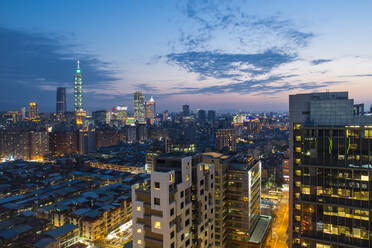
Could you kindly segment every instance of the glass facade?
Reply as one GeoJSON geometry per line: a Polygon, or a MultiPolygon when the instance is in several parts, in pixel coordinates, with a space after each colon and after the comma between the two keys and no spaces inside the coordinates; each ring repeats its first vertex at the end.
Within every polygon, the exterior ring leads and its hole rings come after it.
{"type": "Polygon", "coordinates": [[[372,203],[372,184],[370,180],[372,169],[372,126],[350,126],[326,127],[302,126],[298,124],[293,124],[293,196],[293,247],[372,247],[370,218],[372,203]]]}

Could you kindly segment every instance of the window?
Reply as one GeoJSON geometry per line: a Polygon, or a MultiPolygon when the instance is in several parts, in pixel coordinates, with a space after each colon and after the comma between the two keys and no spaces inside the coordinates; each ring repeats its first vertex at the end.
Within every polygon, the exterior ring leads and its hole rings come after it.
{"type": "Polygon", "coordinates": [[[296,170],[295,172],[296,176],[301,176],[301,170],[296,170]]]}
{"type": "Polygon", "coordinates": [[[190,214],[190,209],[187,209],[186,212],[186,216],[190,214]]]}
{"type": "Polygon", "coordinates": [[[295,138],[297,142],[300,142],[301,140],[301,136],[296,136],[296,138],[295,138]]]}
{"type": "Polygon", "coordinates": [[[182,234],[181,237],[181,241],[185,240],[184,239],[184,234],[182,234]]]}
{"type": "Polygon", "coordinates": [[[296,147],[295,149],[297,153],[301,153],[301,147],[296,147]]]}
{"type": "Polygon", "coordinates": [[[170,216],[173,216],[174,214],[174,208],[170,209],[170,216]]]}
{"type": "Polygon", "coordinates": [[[154,204],[156,205],[160,205],[160,198],[154,198],[154,204]]]}
{"type": "Polygon", "coordinates": [[[187,219],[185,222],[185,226],[187,227],[190,223],[190,219],[187,219]]]}
{"type": "Polygon", "coordinates": [[[188,161],[187,164],[186,168],[189,169],[190,167],[190,163],[188,161]]]}
{"type": "Polygon", "coordinates": [[[161,229],[161,223],[159,221],[155,221],[154,226],[154,228],[159,229],[161,229]]]}
{"type": "Polygon", "coordinates": [[[141,206],[137,206],[136,209],[138,212],[141,211],[141,206]]]}
{"type": "Polygon", "coordinates": [[[184,202],[181,202],[180,208],[183,209],[184,207],[184,202]]]}
{"type": "Polygon", "coordinates": [[[185,242],[185,246],[188,247],[190,244],[190,240],[189,239],[185,242]]]}
{"type": "Polygon", "coordinates": [[[171,248],[172,248],[176,247],[174,245],[174,241],[171,245],[171,248]]]}
{"type": "Polygon", "coordinates": [[[160,189],[160,183],[159,182],[155,182],[154,184],[154,188],[158,190],[160,189]]]}
{"type": "Polygon", "coordinates": [[[141,240],[137,240],[137,244],[141,245],[142,243],[142,241],[141,240]]]}
{"type": "Polygon", "coordinates": [[[142,232],[141,228],[138,228],[137,231],[137,233],[141,233],[142,232]]]}
{"type": "Polygon", "coordinates": [[[172,231],[170,235],[171,240],[173,237],[174,239],[174,231],[172,231]]]}
{"type": "Polygon", "coordinates": [[[181,194],[181,198],[184,197],[184,191],[181,191],[180,196],[181,194]]]}
{"type": "Polygon", "coordinates": [[[200,185],[204,185],[204,180],[201,180],[200,183],[200,185]]]}
{"type": "Polygon", "coordinates": [[[186,181],[189,181],[190,179],[190,174],[187,174],[186,177],[186,181]]]}
{"type": "Polygon", "coordinates": [[[169,180],[170,182],[174,182],[174,174],[170,174],[169,176],[169,180]]]}
{"type": "Polygon", "coordinates": [[[301,161],[302,160],[298,158],[294,161],[296,161],[296,164],[300,164],[301,161]]]}

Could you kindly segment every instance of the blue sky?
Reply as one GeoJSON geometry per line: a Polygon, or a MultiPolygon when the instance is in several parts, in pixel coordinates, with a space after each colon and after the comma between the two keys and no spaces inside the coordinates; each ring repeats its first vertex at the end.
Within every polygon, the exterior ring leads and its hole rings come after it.
{"type": "MultiPolygon", "coordinates": [[[[132,106],[132,91],[141,89],[148,99],[153,94],[159,111],[166,109],[173,111],[180,110],[182,104],[189,103],[193,109],[199,108],[223,110],[284,111],[288,109],[288,94],[330,90],[346,90],[359,102],[370,104],[372,69],[372,32],[371,1],[286,1],[282,0],[260,1],[219,1],[197,0],[163,1],[96,1],[92,0],[34,1],[2,0],[0,4],[0,81],[2,88],[0,95],[0,110],[15,109],[26,105],[30,101],[38,101],[41,111],[55,111],[55,87],[66,86],[71,93],[75,61],[80,58],[84,81],[84,107],[89,110],[108,109],[117,104],[132,106]]],[[[72,110],[72,94],[68,93],[68,108],[72,110]]]]}

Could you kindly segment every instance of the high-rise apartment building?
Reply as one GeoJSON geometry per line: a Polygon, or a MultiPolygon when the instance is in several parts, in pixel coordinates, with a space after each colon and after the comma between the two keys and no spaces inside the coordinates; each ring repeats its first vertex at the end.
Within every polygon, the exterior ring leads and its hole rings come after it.
{"type": "Polygon", "coordinates": [[[149,101],[145,103],[145,116],[146,120],[150,122],[150,124],[153,124],[155,119],[155,106],[156,108],[155,102],[152,96],[149,101]]]}
{"type": "Polygon", "coordinates": [[[222,150],[231,151],[235,151],[236,149],[236,131],[233,129],[218,129],[216,133],[216,147],[218,151],[224,151],[222,150]]]}
{"type": "Polygon", "coordinates": [[[290,191],[289,214],[289,247],[339,248],[354,247],[372,247],[371,225],[372,187],[371,181],[372,175],[372,116],[365,116],[362,111],[355,111],[354,99],[348,99],[348,92],[328,92],[324,93],[298,94],[289,96],[290,124],[290,191]]]}
{"type": "Polygon", "coordinates": [[[38,106],[36,102],[31,102],[29,103],[28,114],[28,118],[31,120],[37,119],[38,117],[38,106]]]}
{"type": "Polygon", "coordinates": [[[151,173],[151,180],[141,184],[133,185],[132,193],[133,243],[135,248],[140,247],[163,248],[193,247],[197,248],[213,247],[214,241],[214,165],[203,163],[200,156],[190,156],[175,154],[165,154],[156,158],[154,162],[154,167],[151,173]]]}
{"type": "Polygon", "coordinates": [[[141,91],[136,91],[134,94],[134,117],[137,122],[142,124],[145,123],[145,106],[144,97],[141,91]]]}
{"type": "Polygon", "coordinates": [[[82,80],[82,76],[80,68],[80,61],[77,62],[77,67],[76,72],[74,78],[74,111],[77,112],[81,110],[83,110],[83,95],[82,80]]]}
{"type": "Polygon", "coordinates": [[[64,114],[66,111],[66,88],[64,87],[59,87],[57,88],[56,99],[56,113],[59,114],[64,114]]]}
{"type": "Polygon", "coordinates": [[[246,157],[238,155],[225,155],[218,153],[211,152],[203,154],[203,162],[210,164],[214,164],[215,170],[215,242],[214,247],[221,248],[240,247],[244,248],[253,247],[264,247],[266,239],[270,232],[271,222],[271,217],[261,215],[260,205],[261,197],[261,162],[250,157],[246,157]]]}

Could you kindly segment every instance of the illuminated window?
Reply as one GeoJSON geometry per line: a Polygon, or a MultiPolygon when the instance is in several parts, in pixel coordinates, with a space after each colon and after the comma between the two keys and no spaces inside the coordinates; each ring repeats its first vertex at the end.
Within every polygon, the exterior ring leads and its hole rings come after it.
{"type": "Polygon", "coordinates": [[[159,221],[155,221],[154,226],[154,228],[159,229],[161,229],[161,223],[159,221]]]}
{"type": "Polygon", "coordinates": [[[297,153],[301,153],[301,147],[296,147],[296,149],[295,149],[297,153]]]}
{"type": "Polygon", "coordinates": [[[302,141],[301,140],[301,136],[296,136],[295,140],[298,142],[302,141]]]}
{"type": "Polygon", "coordinates": [[[296,181],[295,184],[296,187],[300,187],[301,186],[301,182],[300,181],[296,181]]]}
{"type": "Polygon", "coordinates": [[[138,228],[137,231],[137,233],[141,233],[142,232],[141,228],[138,228]]]}
{"type": "Polygon", "coordinates": [[[141,211],[141,206],[138,206],[136,207],[137,211],[141,211]]]}
{"type": "Polygon", "coordinates": [[[295,172],[297,176],[301,176],[301,170],[296,170],[296,172],[295,172]]]}
{"type": "Polygon", "coordinates": [[[200,171],[204,170],[203,169],[203,165],[201,163],[200,167],[200,171]]]}
{"type": "Polygon", "coordinates": [[[295,232],[299,232],[299,227],[297,225],[295,228],[295,232]]]}
{"type": "Polygon", "coordinates": [[[299,222],[301,219],[301,217],[299,216],[295,216],[295,220],[299,222]]]}
{"type": "Polygon", "coordinates": [[[296,161],[296,164],[300,164],[301,161],[302,160],[298,158],[294,161],[296,161]]]}
{"type": "Polygon", "coordinates": [[[295,206],[296,210],[301,210],[301,205],[300,204],[296,204],[295,206]]]}
{"type": "Polygon", "coordinates": [[[302,193],[305,194],[310,194],[310,186],[303,186],[302,189],[302,193]]]}
{"type": "Polygon", "coordinates": [[[170,174],[169,179],[170,182],[174,182],[174,175],[172,174],[170,174]]]}
{"type": "Polygon", "coordinates": [[[141,240],[137,240],[137,244],[141,245],[142,243],[142,241],[141,240]]]}
{"type": "Polygon", "coordinates": [[[154,184],[154,188],[158,190],[160,190],[160,183],[159,182],[155,182],[154,184]]]}
{"type": "Polygon", "coordinates": [[[244,202],[248,202],[248,197],[245,197],[243,198],[244,202]]]}
{"type": "Polygon", "coordinates": [[[188,161],[187,164],[186,168],[189,169],[190,167],[190,163],[188,161]]]}
{"type": "Polygon", "coordinates": [[[187,174],[186,176],[186,180],[189,181],[190,179],[190,174],[187,174]]]}
{"type": "Polygon", "coordinates": [[[300,195],[300,193],[295,193],[296,200],[297,199],[299,199],[300,195]]]}
{"type": "Polygon", "coordinates": [[[299,130],[301,128],[301,124],[294,124],[294,130],[299,130]]]}
{"type": "Polygon", "coordinates": [[[361,180],[364,181],[369,181],[369,176],[367,175],[361,175],[361,180]]]}

